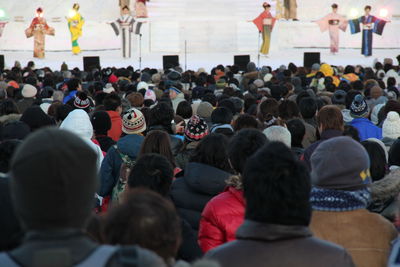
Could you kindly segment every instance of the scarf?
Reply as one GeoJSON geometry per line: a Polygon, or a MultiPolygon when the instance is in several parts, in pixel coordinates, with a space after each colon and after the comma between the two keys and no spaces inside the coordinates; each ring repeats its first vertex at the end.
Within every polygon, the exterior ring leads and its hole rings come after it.
{"type": "Polygon", "coordinates": [[[371,201],[371,195],[370,190],[366,188],[355,191],[347,191],[341,190],[325,189],[313,187],[311,193],[310,201],[312,205],[313,210],[324,211],[351,211],[359,209],[364,209],[368,206],[371,201]]]}

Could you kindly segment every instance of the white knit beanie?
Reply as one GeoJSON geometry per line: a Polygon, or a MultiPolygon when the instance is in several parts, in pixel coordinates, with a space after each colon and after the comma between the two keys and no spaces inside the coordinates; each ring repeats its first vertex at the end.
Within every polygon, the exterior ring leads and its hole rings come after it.
{"type": "Polygon", "coordinates": [[[392,111],[388,113],[387,117],[383,123],[382,134],[384,138],[387,137],[387,138],[396,139],[399,137],[400,137],[400,117],[398,113],[393,111],[392,111]]]}

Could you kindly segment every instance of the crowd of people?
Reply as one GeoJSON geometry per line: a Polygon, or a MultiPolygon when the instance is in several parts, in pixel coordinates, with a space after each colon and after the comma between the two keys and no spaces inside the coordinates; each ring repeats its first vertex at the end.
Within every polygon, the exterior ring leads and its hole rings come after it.
{"type": "Polygon", "coordinates": [[[62,64],[61,69],[36,68],[33,61],[23,68],[19,62],[0,74],[0,213],[0,266],[230,266],[383,266],[400,264],[400,245],[397,241],[399,223],[400,163],[400,66],[389,58],[370,66],[332,66],[326,63],[314,64],[311,68],[299,67],[292,63],[273,69],[267,65],[259,69],[251,61],[244,72],[237,66],[217,66],[211,70],[184,71],[178,66],[169,66],[164,69],[103,68],[85,71],[62,64]]]}

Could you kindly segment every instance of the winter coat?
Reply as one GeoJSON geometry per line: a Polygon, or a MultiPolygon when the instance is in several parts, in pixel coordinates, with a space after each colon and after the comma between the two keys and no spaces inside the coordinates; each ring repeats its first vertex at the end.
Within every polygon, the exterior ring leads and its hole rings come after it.
{"type": "MultiPolygon", "coordinates": [[[[109,255],[106,249],[104,254],[94,253],[102,246],[92,241],[81,229],[66,228],[62,229],[50,229],[39,231],[28,232],[25,237],[22,245],[16,249],[9,252],[5,255],[19,266],[103,266],[110,267],[131,265],[126,263],[134,262],[136,267],[166,267],[165,262],[157,255],[153,252],[136,246],[125,246],[123,250],[118,250],[109,255]],[[91,263],[85,262],[85,260],[92,258],[91,263]]],[[[0,257],[0,266],[11,266],[4,263],[4,253],[0,257]]]]}
{"type": "Polygon", "coordinates": [[[28,108],[32,106],[35,101],[35,99],[33,98],[25,98],[21,100],[16,103],[17,106],[20,113],[23,114],[28,108]]]}
{"type": "Polygon", "coordinates": [[[179,166],[181,169],[185,169],[185,167],[189,161],[191,156],[193,155],[196,148],[199,143],[200,142],[195,141],[195,142],[188,143],[184,149],[178,153],[179,154],[175,157],[178,168],[179,166]]]}
{"type": "Polygon", "coordinates": [[[302,121],[305,127],[305,135],[302,144],[304,148],[306,148],[310,146],[312,144],[317,141],[317,132],[315,127],[308,123],[303,120],[302,121]]]}
{"type": "Polygon", "coordinates": [[[242,190],[235,189],[234,187],[228,186],[224,192],[211,199],[204,208],[200,222],[199,233],[199,243],[202,250],[206,252],[227,242],[235,240],[235,234],[237,230],[244,221],[245,207],[245,202],[242,190]]]}
{"type": "Polygon", "coordinates": [[[11,122],[18,121],[19,121],[22,115],[23,114],[10,114],[6,115],[0,116],[0,124],[4,125],[11,122]]]}
{"type": "Polygon", "coordinates": [[[269,266],[280,267],[319,267],[323,266],[338,267],[349,267],[354,266],[348,253],[341,247],[314,237],[308,227],[304,226],[290,225],[265,224],[253,221],[246,220],[236,233],[237,240],[223,245],[207,253],[204,258],[217,261],[221,267],[240,267],[244,266],[259,267],[269,266]]]}
{"type": "Polygon", "coordinates": [[[351,126],[356,127],[359,133],[360,141],[363,141],[369,138],[376,138],[380,140],[382,139],[382,129],[374,125],[371,121],[366,118],[354,118],[350,124],[351,126]]]}
{"type": "MultiPolygon", "coordinates": [[[[122,159],[120,155],[113,146],[108,151],[106,156],[103,161],[100,171],[100,175],[101,183],[99,193],[100,196],[105,197],[111,195],[113,189],[118,179],[122,162],[122,159]]],[[[140,150],[144,137],[140,135],[133,134],[131,135],[127,135],[123,137],[117,142],[117,146],[121,153],[128,155],[132,160],[135,160],[140,150]]]]}
{"type": "Polygon", "coordinates": [[[359,210],[341,212],[323,211],[313,211],[310,227],[315,236],[324,240],[332,242],[344,247],[350,254],[356,266],[365,267],[369,267],[386,266],[387,261],[390,251],[391,245],[391,241],[397,237],[397,231],[390,222],[380,215],[372,213],[365,209],[357,209],[359,210]]]}
{"type": "Polygon", "coordinates": [[[185,169],[184,176],[175,180],[172,185],[170,195],[181,217],[189,223],[193,229],[197,231],[199,228],[199,224],[202,212],[205,206],[210,200],[210,199],[223,191],[226,185],[226,181],[230,175],[229,173],[209,165],[193,162],[187,164],[185,169]]]}
{"type": "Polygon", "coordinates": [[[393,171],[387,175],[382,179],[371,184],[370,188],[371,190],[372,202],[367,209],[372,212],[378,213],[394,223],[395,218],[399,210],[398,196],[400,193],[400,169],[398,169],[393,171]]]}
{"type": "Polygon", "coordinates": [[[111,129],[108,131],[107,135],[113,139],[114,141],[118,141],[120,139],[122,132],[122,121],[121,117],[119,113],[115,111],[107,111],[108,115],[110,116],[111,122],[111,129]]]}
{"type": "Polygon", "coordinates": [[[10,189],[9,182],[9,178],[4,175],[5,174],[0,174],[0,226],[0,251],[4,251],[16,248],[18,246],[19,246],[23,238],[23,231],[18,220],[13,207],[10,189]]]}
{"type": "Polygon", "coordinates": [[[69,113],[65,120],[61,123],[60,128],[72,132],[82,138],[89,146],[93,148],[97,155],[97,164],[99,171],[104,157],[101,148],[97,145],[92,142],[93,132],[93,128],[88,115],[84,110],[80,109],[76,109],[69,113]]]}

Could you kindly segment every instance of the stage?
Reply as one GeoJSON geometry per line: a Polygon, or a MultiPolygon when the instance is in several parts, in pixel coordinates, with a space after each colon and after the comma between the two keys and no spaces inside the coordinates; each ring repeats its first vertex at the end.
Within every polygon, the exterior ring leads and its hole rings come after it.
{"type": "MultiPolygon", "coordinates": [[[[224,0],[151,0],[148,5],[150,18],[143,23],[141,40],[138,35],[132,40],[134,49],[132,59],[126,60],[121,58],[121,38],[116,36],[108,23],[118,17],[118,0],[86,0],[81,2],[81,12],[86,20],[83,30],[83,37],[78,40],[84,53],[74,57],[70,51],[70,34],[63,16],[72,5],[72,1],[51,0],[41,1],[49,25],[55,28],[56,36],[46,36],[46,58],[42,60],[32,58],[33,40],[25,37],[24,30],[29,26],[36,4],[26,0],[6,3],[9,21],[0,40],[0,54],[5,54],[6,67],[12,67],[16,59],[24,65],[30,60],[34,60],[38,67],[47,66],[58,69],[64,60],[70,67],[83,67],[82,56],[99,56],[102,67],[111,66],[120,67],[130,65],[139,68],[140,53],[142,60],[141,67],[151,67],[162,68],[162,55],[179,55],[181,66],[185,69],[210,68],[219,64],[232,65],[234,55],[250,55],[252,60],[258,64],[258,54],[259,34],[253,23],[247,21],[255,18],[261,11],[262,1],[224,0]],[[15,16],[23,17],[23,21],[15,21],[15,16]]],[[[359,64],[366,66],[371,66],[375,58],[382,60],[387,57],[394,58],[400,54],[400,21],[393,17],[386,27],[382,36],[374,35],[374,53],[372,57],[366,58],[360,54],[361,34],[351,35],[348,29],[340,34],[341,46],[340,53],[334,56],[329,53],[329,37],[327,32],[321,33],[317,25],[312,22],[329,12],[330,1],[300,0],[298,10],[300,22],[279,20],[272,34],[271,51],[268,58],[261,56],[259,65],[268,65],[275,67],[292,62],[302,66],[304,52],[321,52],[321,60],[336,65],[359,64]]],[[[384,0],[366,1],[362,0],[353,5],[361,11],[364,4],[371,4],[376,9],[390,5],[393,14],[400,13],[400,1],[384,0]]],[[[347,1],[338,0],[338,4],[345,7],[338,13],[347,14],[352,6],[347,1]]]]}

